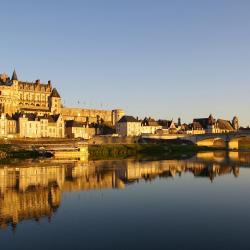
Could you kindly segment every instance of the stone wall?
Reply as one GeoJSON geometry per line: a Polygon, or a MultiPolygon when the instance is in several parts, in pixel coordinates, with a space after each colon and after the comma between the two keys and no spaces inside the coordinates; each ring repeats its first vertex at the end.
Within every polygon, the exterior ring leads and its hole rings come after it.
{"type": "Polygon", "coordinates": [[[104,110],[87,109],[75,108],[62,108],[61,111],[64,120],[74,120],[82,122],[86,122],[88,120],[91,124],[92,122],[96,123],[97,121],[97,119],[102,119],[107,122],[112,122],[112,111],[104,110]]]}

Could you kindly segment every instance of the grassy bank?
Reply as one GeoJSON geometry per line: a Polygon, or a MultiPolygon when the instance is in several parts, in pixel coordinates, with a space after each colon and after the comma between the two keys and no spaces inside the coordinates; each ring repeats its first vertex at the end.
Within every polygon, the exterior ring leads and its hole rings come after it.
{"type": "Polygon", "coordinates": [[[35,158],[39,157],[39,153],[35,151],[31,150],[27,150],[21,149],[16,148],[15,145],[9,144],[0,144],[0,159],[13,158],[27,159],[28,158],[35,158]]]}
{"type": "Polygon", "coordinates": [[[89,145],[89,155],[90,159],[105,159],[126,158],[130,157],[143,158],[173,158],[185,158],[192,157],[196,153],[200,151],[209,150],[207,147],[199,147],[193,144],[175,143],[167,143],[163,144],[121,144],[99,145],[89,145]]]}
{"type": "MultiPolygon", "coordinates": [[[[190,142],[183,141],[179,140],[170,140],[172,141],[156,143],[151,142],[145,143],[123,144],[111,144],[89,145],[89,158],[93,160],[98,159],[120,159],[127,158],[131,157],[141,159],[139,158],[158,159],[170,159],[187,158],[191,157],[200,151],[210,150],[211,151],[216,150],[215,148],[199,147],[190,142]]],[[[0,146],[0,159],[10,159],[15,158],[19,159],[36,158],[40,156],[39,152],[32,150],[32,144],[26,147],[18,145],[14,143],[3,144],[3,142],[0,146]]],[[[50,156],[48,155],[42,155],[45,156],[50,156]]]]}

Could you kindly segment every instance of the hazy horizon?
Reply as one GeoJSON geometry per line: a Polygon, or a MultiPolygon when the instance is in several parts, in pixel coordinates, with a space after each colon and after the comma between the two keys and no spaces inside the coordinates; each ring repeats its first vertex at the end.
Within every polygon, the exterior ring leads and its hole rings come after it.
{"type": "Polygon", "coordinates": [[[142,117],[147,116],[164,119],[169,119],[181,117],[183,122],[191,122],[193,118],[208,117],[211,112],[214,117],[231,120],[235,114],[239,116],[240,125],[250,125],[250,115],[248,114],[250,85],[250,53],[249,49],[250,39],[250,2],[246,0],[234,1],[228,0],[214,1],[171,1],[134,0],[120,1],[110,0],[104,1],[93,0],[89,1],[39,1],[2,1],[1,29],[2,33],[1,48],[0,73],[6,72],[10,77],[15,67],[19,79],[30,81],[39,79],[43,82],[52,81],[53,86],[57,88],[66,106],[80,106],[84,108],[108,109],[123,108],[127,114],[142,117]]]}

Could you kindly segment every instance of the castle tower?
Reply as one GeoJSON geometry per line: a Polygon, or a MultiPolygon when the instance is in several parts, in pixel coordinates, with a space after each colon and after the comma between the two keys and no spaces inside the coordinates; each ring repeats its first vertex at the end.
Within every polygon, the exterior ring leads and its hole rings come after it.
{"type": "Polygon", "coordinates": [[[11,80],[13,82],[14,81],[18,81],[17,75],[15,69],[14,69],[11,80]]]}
{"type": "Polygon", "coordinates": [[[120,109],[114,109],[116,110],[112,110],[112,125],[114,125],[115,127],[116,124],[125,114],[124,110],[120,109]]]}
{"type": "Polygon", "coordinates": [[[232,125],[234,129],[234,130],[238,131],[239,129],[239,121],[237,116],[234,116],[232,121],[232,125]]]}
{"type": "Polygon", "coordinates": [[[16,69],[14,69],[11,80],[13,88],[17,91],[18,91],[18,79],[17,74],[15,70],[16,69]]]}
{"type": "Polygon", "coordinates": [[[11,115],[16,112],[17,112],[18,100],[18,80],[17,75],[15,69],[10,80],[0,87],[0,98],[1,108],[1,112],[7,113],[10,115],[11,115]]]}
{"type": "Polygon", "coordinates": [[[50,96],[50,112],[53,114],[59,114],[61,111],[61,98],[56,88],[53,88],[53,89],[50,96]]]}
{"type": "Polygon", "coordinates": [[[179,116],[178,121],[178,127],[181,127],[181,118],[179,116]]]}

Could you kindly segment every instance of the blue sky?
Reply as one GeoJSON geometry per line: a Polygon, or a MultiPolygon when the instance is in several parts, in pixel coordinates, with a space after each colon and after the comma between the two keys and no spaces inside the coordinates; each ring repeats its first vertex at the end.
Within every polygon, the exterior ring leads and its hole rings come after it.
{"type": "Polygon", "coordinates": [[[62,96],[66,106],[79,106],[95,108],[124,108],[127,114],[160,118],[175,118],[182,117],[183,122],[189,122],[194,117],[205,117],[211,113],[218,117],[230,119],[237,113],[243,126],[250,124],[250,14],[250,0],[244,0],[129,0],[119,0],[45,1],[9,1],[1,0],[1,14],[0,71],[10,74],[15,66],[19,79],[32,81],[38,78],[45,82],[50,79],[62,96]]]}

